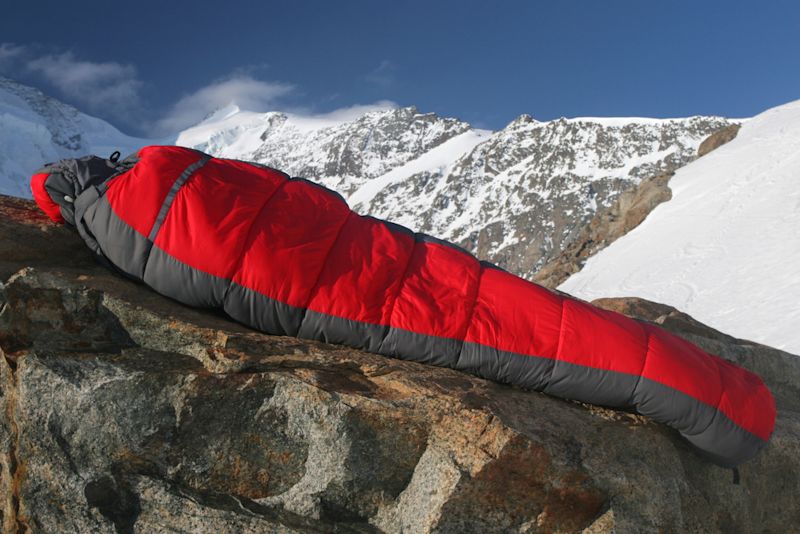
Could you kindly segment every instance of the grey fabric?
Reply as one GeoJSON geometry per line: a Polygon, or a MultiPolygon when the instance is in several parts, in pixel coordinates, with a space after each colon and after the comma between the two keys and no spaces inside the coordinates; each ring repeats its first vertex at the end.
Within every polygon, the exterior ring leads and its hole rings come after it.
{"type": "Polygon", "coordinates": [[[721,411],[696,399],[689,395],[647,378],[642,378],[638,389],[648,392],[648,403],[637,402],[636,407],[638,412],[676,428],[687,441],[699,448],[700,452],[714,462],[725,467],[733,467],[753,457],[768,443],[737,425],[721,411]],[[657,403],[658,408],[654,411],[652,403],[657,403]]]}
{"type": "Polygon", "coordinates": [[[630,407],[634,389],[639,379],[639,375],[635,375],[604,370],[575,364],[561,360],[554,360],[552,375],[543,391],[556,396],[576,399],[581,401],[599,405],[619,407],[630,407]]]}
{"type": "Polygon", "coordinates": [[[297,337],[304,314],[304,310],[275,300],[265,296],[253,290],[232,282],[225,297],[223,307],[224,311],[234,319],[253,328],[272,335],[285,335],[297,337]]]}
{"type": "Polygon", "coordinates": [[[470,342],[464,342],[462,350],[456,368],[463,371],[491,380],[508,384],[515,384],[529,389],[542,390],[546,387],[556,361],[549,358],[521,355],[470,342]]]}
{"type": "Polygon", "coordinates": [[[397,358],[451,368],[455,367],[462,344],[460,340],[451,339],[425,335],[398,328],[389,328],[386,336],[378,351],[380,354],[397,358]]]}
{"type": "MultiPolygon", "coordinates": [[[[513,353],[466,341],[427,335],[387,326],[359,322],[285,304],[229,280],[203,272],[180,261],[153,244],[178,191],[210,157],[206,156],[184,169],[175,180],[149,236],[139,234],[116,215],[104,194],[103,184],[89,185],[75,201],[75,214],[79,215],[78,228],[85,241],[130,276],[143,281],[160,293],[189,305],[211,308],[223,308],[233,319],[269,334],[294,336],[341,344],[393,357],[458,369],[486,378],[585,402],[616,407],[635,407],[638,412],[673,426],[690,442],[706,452],[706,456],[721,465],[732,466],[752,457],[766,442],[735,424],[717,408],[658,382],[636,375],[593,368],[555,359],[513,353]]],[[[394,229],[399,228],[414,236],[414,243],[433,242],[461,250],[449,243],[385,223],[394,229]]],[[[467,292],[466,299],[475,298],[481,278],[476,275],[475,286],[467,292]]],[[[412,247],[402,278],[405,280],[414,251],[412,247]]],[[[481,261],[479,273],[496,266],[481,261]]],[[[468,317],[461,334],[465,334],[470,322],[468,317]]],[[[321,271],[325,262],[321,265],[308,266],[321,271]]],[[[397,298],[400,289],[388,298],[397,298]]]]}
{"type": "Polygon", "coordinates": [[[330,343],[340,344],[379,354],[381,344],[389,329],[386,326],[360,322],[308,310],[305,314],[303,321],[298,333],[298,337],[306,339],[312,339],[330,343]]]}
{"type": "Polygon", "coordinates": [[[229,281],[190,267],[171,256],[154,244],[150,251],[144,271],[143,281],[158,292],[192,306],[208,308],[217,308],[222,307],[224,297],[229,285],[229,281]]]}
{"type": "Polygon", "coordinates": [[[94,208],[100,196],[99,190],[95,186],[90,186],[77,197],[72,204],[74,207],[74,213],[75,219],[73,223],[79,234],[90,249],[98,255],[102,255],[101,247],[88,227],[84,219],[87,210],[94,208]]]}
{"type": "Polygon", "coordinates": [[[152,244],[149,240],[120,219],[113,210],[106,196],[100,196],[97,200],[85,213],[83,220],[99,244],[104,255],[115,265],[129,276],[139,281],[143,281],[145,268],[152,244]]]}

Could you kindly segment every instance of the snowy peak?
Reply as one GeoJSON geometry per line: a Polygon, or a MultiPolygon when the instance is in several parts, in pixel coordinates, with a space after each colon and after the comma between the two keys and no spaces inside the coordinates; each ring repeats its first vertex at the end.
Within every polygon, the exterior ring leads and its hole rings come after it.
{"type": "Polygon", "coordinates": [[[234,102],[231,102],[227,105],[219,108],[210,113],[199,122],[198,125],[209,124],[222,121],[242,111],[234,102]]]}
{"type": "Polygon", "coordinates": [[[77,157],[92,153],[106,156],[116,150],[129,154],[150,141],[126,136],[104,121],[84,114],[72,107],[48,96],[36,89],[6,78],[0,78],[0,193],[18,196],[30,196],[28,185],[29,176],[44,163],[68,157],[77,157]]]}
{"type": "Polygon", "coordinates": [[[372,110],[365,113],[308,117],[289,113],[256,113],[239,111],[180,133],[176,144],[197,148],[218,156],[257,161],[319,182],[343,194],[357,211],[384,218],[457,242],[483,259],[491,260],[521,275],[531,277],[575,239],[579,230],[600,210],[606,209],[621,193],[636,187],[643,180],[671,172],[696,158],[698,146],[710,135],[733,124],[721,117],[693,117],[682,119],[620,118],[591,117],[540,121],[523,114],[497,133],[474,129],[468,123],[407,107],[372,110]]]}
{"type": "Polygon", "coordinates": [[[422,114],[414,107],[371,110],[354,118],[351,112],[312,116],[306,116],[289,113],[257,113],[240,111],[213,122],[205,122],[181,133],[175,144],[200,149],[217,156],[257,161],[283,170],[293,175],[311,178],[348,196],[368,181],[416,159],[448,140],[470,130],[469,125],[456,119],[442,118],[432,113],[422,114]]]}
{"type": "Polygon", "coordinates": [[[79,150],[85,143],[83,137],[85,133],[80,130],[81,122],[80,112],[73,107],[58,101],[46,95],[37,89],[20,84],[9,79],[0,77],[0,109],[5,116],[14,116],[20,118],[34,115],[39,117],[41,124],[51,133],[52,141],[55,145],[68,150],[79,150]]]}
{"type": "Polygon", "coordinates": [[[800,100],[767,111],[744,123],[735,139],[676,172],[670,183],[673,195],[671,200],[655,208],[641,225],[589,260],[581,270],[559,288],[586,299],[615,296],[636,296],[672,305],[727,333],[800,354],[800,336],[796,327],[800,320],[800,278],[797,267],[800,262],[800,124],[800,100]]]}
{"type": "MultiPolygon", "coordinates": [[[[523,114],[498,132],[479,130],[462,121],[387,103],[357,107],[314,116],[284,112],[258,112],[243,110],[233,101],[173,138],[176,144],[195,148],[219,157],[256,161],[278,168],[292,175],[312,179],[343,194],[357,211],[392,220],[411,228],[457,242],[475,254],[529,278],[575,240],[579,230],[600,210],[605,210],[622,193],[636,187],[642,180],[669,173],[695,159],[701,141],[736,122],[717,117],[694,117],[683,119],[611,118],[577,118],[540,121],[523,114]]],[[[27,178],[42,162],[91,153],[108,154],[117,149],[127,153],[150,141],[127,137],[104,122],[81,113],[32,89],[6,80],[0,86],[0,136],[0,191],[28,197],[27,178]]]]}

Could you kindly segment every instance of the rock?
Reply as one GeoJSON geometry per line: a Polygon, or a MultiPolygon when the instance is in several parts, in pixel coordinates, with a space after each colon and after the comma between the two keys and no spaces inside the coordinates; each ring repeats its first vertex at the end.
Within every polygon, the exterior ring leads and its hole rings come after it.
{"type": "MultiPolygon", "coordinates": [[[[599,207],[592,216],[588,224],[576,230],[574,238],[566,243],[562,250],[555,250],[548,261],[530,279],[547,287],[556,288],[574,273],[578,272],[589,258],[638,226],[656,206],[671,199],[673,195],[667,183],[675,172],[668,172],[641,180],[637,185],[624,190],[606,207],[599,207]]],[[[698,147],[698,158],[735,138],[741,126],[738,122],[724,127],[708,136],[698,147]]]]}
{"type": "Polygon", "coordinates": [[[741,123],[733,123],[712,134],[702,142],[698,148],[698,157],[702,157],[710,152],[731,141],[737,136],[738,132],[741,127],[741,123]]]}
{"type": "Polygon", "coordinates": [[[700,458],[674,430],[635,414],[572,402],[487,381],[451,370],[386,358],[336,346],[254,332],[214,312],[188,308],[98,267],[75,234],[41,220],[29,202],[0,197],[0,273],[5,281],[0,292],[0,495],[3,532],[681,532],[788,531],[800,524],[800,478],[799,362],[783,352],[724,336],[667,307],[641,301],[604,301],[600,304],[651,320],[762,374],[778,398],[779,416],[772,442],[757,458],[741,467],[741,485],[732,484],[732,473],[700,458]]]}
{"type": "Polygon", "coordinates": [[[532,277],[533,281],[550,288],[556,288],[570,276],[580,270],[588,258],[592,256],[639,225],[656,206],[671,199],[672,195],[668,182],[673,173],[667,173],[643,180],[636,186],[621,193],[609,207],[596,211],[589,223],[581,228],[574,239],[538,272],[532,277]]]}

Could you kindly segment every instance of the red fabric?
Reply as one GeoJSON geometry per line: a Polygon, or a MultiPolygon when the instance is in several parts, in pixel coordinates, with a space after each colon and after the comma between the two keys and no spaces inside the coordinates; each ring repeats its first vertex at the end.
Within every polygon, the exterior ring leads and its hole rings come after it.
{"type": "Polygon", "coordinates": [[[452,247],[436,243],[418,242],[415,246],[397,297],[393,299],[394,303],[390,322],[391,326],[417,333],[455,339],[463,339],[474,302],[479,266],[477,259],[452,247]]]}
{"type": "Polygon", "coordinates": [[[154,244],[177,259],[202,271],[222,278],[231,279],[241,259],[251,227],[258,228],[255,223],[265,203],[285,180],[284,176],[271,170],[250,167],[250,171],[246,174],[239,163],[211,160],[198,172],[191,177],[178,192],[154,244]]]}
{"type": "Polygon", "coordinates": [[[309,305],[310,310],[372,324],[390,324],[393,300],[386,295],[397,295],[414,241],[413,237],[406,233],[392,231],[382,222],[370,217],[350,217],[340,233],[337,242],[323,268],[315,292],[309,305]]]}
{"type": "Polygon", "coordinates": [[[646,331],[641,324],[620,314],[605,310],[571,299],[564,299],[564,307],[560,349],[558,359],[577,364],[629,374],[638,375],[642,372],[648,343],[646,331]],[[592,335],[584,334],[592,331],[592,335]]]}
{"type": "Polygon", "coordinates": [[[494,347],[504,351],[525,355],[532,355],[555,359],[560,337],[560,328],[562,312],[562,299],[553,293],[504,271],[487,267],[483,272],[478,295],[470,326],[466,334],[466,341],[494,347]]]}
{"type": "Polygon", "coordinates": [[[59,205],[55,203],[45,189],[45,183],[50,174],[47,173],[39,173],[33,175],[31,179],[31,188],[34,199],[40,208],[53,222],[60,223],[64,223],[65,221],[60,211],[59,205]]]}
{"type": "MultiPolygon", "coordinates": [[[[280,302],[355,321],[391,326],[422,334],[467,341],[522,355],[556,359],[589,367],[649,378],[719,409],[735,423],[765,440],[771,433],[775,412],[770,393],[758,377],[658,328],[559,295],[503,271],[479,265],[474,257],[441,243],[415,241],[412,235],[375,219],[354,214],[336,194],[302,180],[288,180],[280,173],[234,161],[212,160],[191,177],[177,195],[154,244],[170,255],[196,269],[225,278],[280,302]],[[771,405],[771,413],[758,412],[771,405]],[[722,383],[729,393],[722,396],[722,383]]],[[[140,152],[141,162],[111,183],[107,196],[118,216],[146,237],[174,180],[189,165],[200,158],[197,153],[176,147],[147,147],[140,152]],[[158,179],[138,179],[147,175],[158,179]]]]}
{"type": "Polygon", "coordinates": [[[131,170],[111,180],[106,194],[116,214],[139,233],[148,236],[158,214],[159,210],[175,180],[187,166],[201,158],[198,153],[179,147],[168,147],[150,146],[140,150],[138,154],[140,160],[131,170]]]}
{"type": "Polygon", "coordinates": [[[340,231],[350,215],[350,210],[332,193],[303,181],[287,181],[269,200],[254,223],[242,256],[240,267],[232,278],[235,282],[281,302],[297,307],[307,307],[327,256],[330,252],[340,231]]]}

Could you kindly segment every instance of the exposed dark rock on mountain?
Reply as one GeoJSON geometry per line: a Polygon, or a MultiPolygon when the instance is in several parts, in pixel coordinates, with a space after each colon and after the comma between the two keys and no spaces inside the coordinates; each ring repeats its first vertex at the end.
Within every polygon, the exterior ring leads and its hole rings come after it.
{"type": "Polygon", "coordinates": [[[443,369],[296,339],[267,336],[244,328],[215,313],[187,308],[96,266],[76,234],[46,222],[28,201],[0,197],[0,480],[1,521],[5,532],[681,532],[784,532],[800,523],[797,497],[800,493],[800,362],[792,355],[723,335],[666,306],[639,300],[607,300],[597,303],[654,322],[762,375],[775,394],[780,414],[771,444],[755,459],[741,467],[741,485],[732,484],[732,474],[703,460],[673,431],[637,415],[564,401],[443,369]]]}
{"type": "Polygon", "coordinates": [[[127,153],[147,144],[176,143],[197,148],[217,156],[256,161],[316,181],[341,193],[358,212],[378,216],[456,242],[480,257],[530,279],[546,265],[564,275],[565,258],[585,256],[588,246],[596,251],[610,241],[586,230],[587,224],[603,228],[604,212],[618,210],[627,200],[620,195],[631,195],[657,176],[666,175],[694,159],[702,142],[702,154],[735,136],[739,123],[724,118],[700,116],[680,119],[616,118],[574,118],[541,122],[523,114],[498,132],[477,130],[465,122],[408,107],[312,118],[278,112],[258,113],[243,111],[233,104],[216,111],[199,124],[169,138],[150,140],[127,137],[107,124],[20,83],[0,77],[0,134],[5,133],[8,142],[0,143],[0,192],[29,197],[28,177],[45,162],[91,153],[107,156],[116,149],[127,153]]]}
{"type": "MultiPolygon", "coordinates": [[[[656,206],[671,199],[672,193],[668,185],[670,179],[674,172],[671,172],[643,179],[637,184],[621,193],[606,207],[598,209],[594,214],[588,224],[579,228],[572,240],[560,251],[555,252],[553,256],[531,279],[536,282],[551,288],[557,287],[571,275],[579,271],[583,266],[587,259],[630,231],[641,223],[656,206]]],[[[732,124],[712,134],[701,143],[698,149],[698,157],[703,156],[735,138],[741,125],[732,124]]]]}
{"type": "Polygon", "coordinates": [[[638,185],[621,193],[608,208],[597,211],[588,224],[580,228],[571,242],[531,278],[536,282],[551,288],[557,287],[571,275],[579,271],[587,259],[640,224],[656,205],[671,199],[671,192],[667,184],[672,173],[642,180],[638,185]]]}
{"type": "Polygon", "coordinates": [[[727,143],[734,139],[738,133],[739,129],[741,128],[741,124],[736,123],[728,126],[712,134],[699,145],[698,150],[698,157],[701,157],[727,143]]]}

